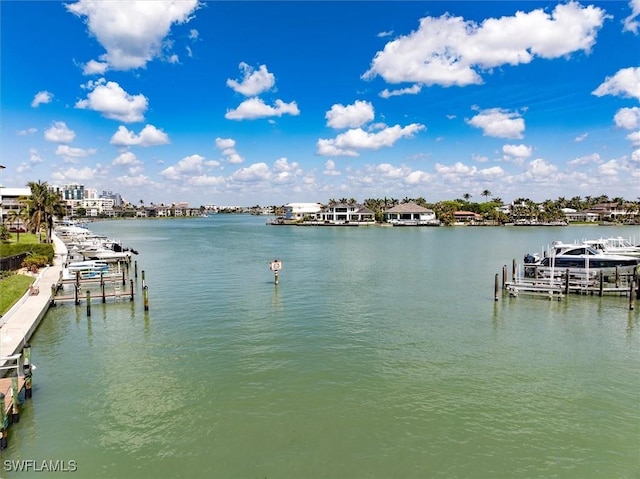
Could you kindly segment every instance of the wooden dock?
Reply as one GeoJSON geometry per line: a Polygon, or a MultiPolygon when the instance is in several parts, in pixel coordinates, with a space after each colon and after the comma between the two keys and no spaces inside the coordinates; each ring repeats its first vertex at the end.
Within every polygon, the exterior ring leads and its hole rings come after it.
{"type": "MultiPolygon", "coordinates": [[[[533,275],[521,273],[514,260],[512,270],[511,281],[507,281],[507,266],[503,266],[502,279],[502,289],[507,291],[511,297],[515,297],[521,294],[560,300],[570,294],[601,296],[607,295],[628,296],[630,309],[634,309],[635,299],[640,293],[640,283],[637,270],[632,273],[618,271],[605,273],[602,269],[589,272],[572,272],[568,269],[562,270],[548,271],[542,274],[535,270],[533,275]]],[[[498,275],[496,275],[495,291],[497,300],[498,284],[498,275]]]]}
{"type": "Polygon", "coordinates": [[[10,425],[19,421],[20,411],[25,400],[32,397],[32,374],[35,367],[30,364],[30,346],[26,343],[22,352],[6,357],[0,358],[4,364],[0,369],[0,450],[5,449],[8,444],[8,429],[10,425]],[[8,372],[9,376],[5,377],[8,372]]]}
{"type": "Polygon", "coordinates": [[[133,302],[135,289],[133,279],[129,278],[123,272],[92,278],[79,279],[81,277],[65,279],[59,279],[55,285],[52,285],[51,292],[51,305],[58,302],[73,301],[78,305],[83,301],[97,300],[106,303],[107,298],[112,298],[116,301],[129,298],[133,302]]]}

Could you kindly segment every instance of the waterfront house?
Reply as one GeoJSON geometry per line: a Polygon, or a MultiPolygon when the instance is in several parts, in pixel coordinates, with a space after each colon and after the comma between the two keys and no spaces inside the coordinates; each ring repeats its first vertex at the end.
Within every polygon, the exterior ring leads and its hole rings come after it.
{"type": "Polygon", "coordinates": [[[289,203],[284,206],[284,220],[302,220],[306,218],[317,219],[317,216],[320,212],[323,206],[319,203],[289,203]]]}
{"type": "Polygon", "coordinates": [[[591,213],[586,211],[578,211],[574,209],[570,208],[562,208],[561,210],[563,213],[567,222],[595,222],[599,219],[599,215],[595,213],[591,213]]]}
{"type": "Polygon", "coordinates": [[[325,207],[319,212],[319,220],[325,223],[338,224],[354,223],[361,224],[371,224],[375,223],[375,213],[365,206],[358,204],[334,203],[325,207]]]}
{"type": "Polygon", "coordinates": [[[467,211],[457,211],[453,213],[456,224],[474,224],[482,221],[482,215],[473,212],[467,211]]]}
{"type": "Polygon", "coordinates": [[[403,226],[435,226],[439,224],[434,211],[411,202],[410,202],[397,205],[387,210],[383,211],[383,217],[385,221],[394,225],[403,226]]]}

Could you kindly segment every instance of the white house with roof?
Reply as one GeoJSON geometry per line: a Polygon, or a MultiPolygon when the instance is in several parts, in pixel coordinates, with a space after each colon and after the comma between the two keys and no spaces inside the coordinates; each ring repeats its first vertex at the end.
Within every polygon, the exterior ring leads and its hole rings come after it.
{"type": "Polygon", "coordinates": [[[284,218],[287,220],[301,220],[309,217],[316,218],[322,209],[322,205],[319,203],[289,203],[284,206],[284,218]]]}
{"type": "Polygon", "coordinates": [[[319,218],[322,222],[335,224],[352,223],[375,223],[375,213],[370,209],[360,204],[334,203],[323,208],[319,214],[319,218]]]}
{"type": "Polygon", "coordinates": [[[441,223],[437,219],[434,211],[411,202],[407,203],[402,203],[384,211],[383,214],[385,221],[394,225],[403,226],[436,226],[441,223]]]}

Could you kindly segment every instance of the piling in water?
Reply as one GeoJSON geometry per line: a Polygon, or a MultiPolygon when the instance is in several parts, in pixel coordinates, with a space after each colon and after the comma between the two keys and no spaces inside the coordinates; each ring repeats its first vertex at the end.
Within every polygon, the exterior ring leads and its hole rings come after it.
{"type": "Polygon", "coordinates": [[[603,296],[604,280],[604,274],[603,270],[600,270],[599,275],[599,296],[601,297],[603,296]]]}
{"type": "Polygon", "coordinates": [[[19,423],[19,394],[18,379],[18,375],[17,371],[13,371],[11,378],[12,412],[11,410],[12,415],[11,418],[13,423],[19,423]]]}
{"type": "Polygon", "coordinates": [[[87,317],[90,317],[91,315],[91,294],[90,290],[87,290],[86,293],[86,305],[87,317]]]}
{"type": "Polygon", "coordinates": [[[31,355],[31,348],[29,343],[25,343],[23,347],[22,353],[23,361],[24,381],[25,391],[25,398],[28,399],[32,397],[32,378],[31,355]]]}
{"type": "Polygon", "coordinates": [[[0,450],[6,449],[8,445],[7,437],[8,421],[8,417],[6,416],[5,403],[5,395],[0,391],[0,450]]]}

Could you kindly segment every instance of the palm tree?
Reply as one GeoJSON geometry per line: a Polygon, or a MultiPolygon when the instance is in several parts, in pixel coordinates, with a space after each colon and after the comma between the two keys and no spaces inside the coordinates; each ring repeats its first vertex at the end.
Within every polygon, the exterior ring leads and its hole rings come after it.
{"type": "Polygon", "coordinates": [[[18,200],[25,206],[27,222],[30,231],[41,235],[42,225],[46,226],[46,242],[50,242],[53,228],[53,220],[55,216],[60,216],[64,215],[64,208],[60,197],[57,193],[50,190],[48,184],[39,180],[38,182],[28,182],[27,185],[31,191],[30,197],[22,197],[18,200]]]}
{"type": "Polygon", "coordinates": [[[472,196],[471,194],[467,193],[466,192],[463,196],[463,197],[467,203],[472,196]]]}
{"type": "Polygon", "coordinates": [[[65,212],[65,206],[59,194],[53,191],[49,191],[45,198],[44,206],[46,226],[46,242],[49,243],[52,241],[52,237],[54,224],[54,218],[56,217],[60,218],[64,216],[65,212]]]}
{"type": "Polygon", "coordinates": [[[33,233],[37,233],[41,232],[41,228],[45,218],[44,206],[48,190],[48,186],[46,182],[37,181],[39,182],[28,182],[27,185],[31,191],[31,195],[27,197],[21,197],[19,200],[25,207],[27,211],[28,229],[33,233]]]}
{"type": "Polygon", "coordinates": [[[481,196],[483,196],[485,197],[485,201],[487,201],[488,197],[492,196],[492,193],[488,190],[486,189],[482,191],[481,196]]]}
{"type": "Polygon", "coordinates": [[[10,225],[16,223],[16,241],[19,242],[20,240],[20,231],[22,224],[26,223],[25,219],[25,215],[26,211],[23,207],[18,210],[10,210],[8,214],[8,221],[10,225]]]}

